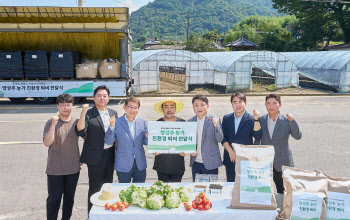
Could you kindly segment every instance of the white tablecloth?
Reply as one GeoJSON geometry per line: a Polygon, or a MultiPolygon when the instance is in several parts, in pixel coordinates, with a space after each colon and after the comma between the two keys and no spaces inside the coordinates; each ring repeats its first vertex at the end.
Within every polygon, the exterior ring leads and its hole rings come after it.
{"type": "MultiPolygon", "coordinates": [[[[225,207],[230,206],[231,198],[231,191],[233,187],[233,183],[222,183],[224,187],[222,195],[213,195],[207,192],[206,195],[209,198],[213,205],[212,209],[205,211],[200,211],[192,208],[192,211],[186,211],[182,202],[180,208],[170,209],[164,207],[160,210],[149,210],[131,206],[123,211],[115,211],[107,210],[103,207],[92,206],[89,216],[89,220],[113,220],[117,219],[124,220],[148,220],[146,219],[155,220],[193,220],[197,219],[204,220],[247,220],[274,220],[278,214],[276,210],[262,210],[240,209],[229,209],[225,207]]],[[[184,186],[190,188],[192,191],[194,185],[208,185],[211,183],[179,183],[170,185],[178,187],[184,186]]],[[[126,188],[132,184],[112,184],[118,192],[126,188]]],[[[144,186],[148,187],[152,185],[152,183],[143,183],[141,184],[133,184],[137,186],[144,186]]],[[[192,201],[198,193],[193,193],[190,200],[192,201]]]]}

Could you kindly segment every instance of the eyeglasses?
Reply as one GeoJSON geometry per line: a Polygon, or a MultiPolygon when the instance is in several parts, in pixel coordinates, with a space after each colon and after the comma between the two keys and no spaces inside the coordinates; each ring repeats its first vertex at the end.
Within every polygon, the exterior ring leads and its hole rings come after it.
{"type": "Polygon", "coordinates": [[[135,111],[139,109],[139,107],[137,107],[127,106],[127,108],[131,110],[135,110],[135,111]]]}
{"type": "Polygon", "coordinates": [[[59,104],[59,107],[66,108],[71,108],[72,106],[72,104],[59,104]]]}

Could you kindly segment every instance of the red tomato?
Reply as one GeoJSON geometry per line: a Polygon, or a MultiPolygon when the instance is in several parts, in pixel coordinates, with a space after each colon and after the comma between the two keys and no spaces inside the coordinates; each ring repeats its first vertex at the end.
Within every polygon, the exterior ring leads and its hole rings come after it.
{"type": "Polygon", "coordinates": [[[195,202],[193,202],[192,205],[193,208],[196,209],[198,208],[198,204],[195,202]]]}
{"type": "Polygon", "coordinates": [[[122,211],[125,209],[125,205],[123,204],[122,203],[119,207],[119,210],[122,211]]]}
{"type": "Polygon", "coordinates": [[[212,202],[209,202],[210,208],[212,208],[212,202]]]}
{"type": "Polygon", "coordinates": [[[198,209],[199,211],[203,211],[204,209],[203,205],[198,205],[198,209]]]}
{"type": "Polygon", "coordinates": [[[201,198],[197,198],[196,202],[198,205],[202,204],[202,199],[201,198]]]}
{"type": "Polygon", "coordinates": [[[204,197],[202,203],[205,205],[210,203],[208,202],[210,202],[208,197],[204,197]]]}
{"type": "Polygon", "coordinates": [[[127,208],[129,207],[129,203],[126,201],[124,202],[123,203],[126,209],[127,208]]]}
{"type": "Polygon", "coordinates": [[[204,207],[205,210],[209,210],[211,208],[209,204],[206,204],[204,207]]]}
{"type": "Polygon", "coordinates": [[[205,197],[205,193],[204,192],[200,192],[198,195],[199,198],[203,199],[205,197]]]}
{"type": "Polygon", "coordinates": [[[120,201],[116,202],[116,203],[118,207],[122,204],[124,204],[120,201]]]}
{"type": "Polygon", "coordinates": [[[111,204],[107,203],[105,205],[105,209],[108,210],[110,210],[111,206],[111,204]]]}
{"type": "Polygon", "coordinates": [[[187,211],[191,210],[192,206],[191,205],[187,203],[185,206],[185,207],[187,211]]]}
{"type": "Polygon", "coordinates": [[[116,211],[118,209],[118,205],[116,204],[112,204],[111,209],[112,211],[116,211]]]}

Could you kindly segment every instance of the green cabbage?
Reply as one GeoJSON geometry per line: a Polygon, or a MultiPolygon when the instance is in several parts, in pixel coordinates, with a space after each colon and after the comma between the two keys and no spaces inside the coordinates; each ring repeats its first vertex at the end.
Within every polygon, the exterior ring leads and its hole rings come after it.
{"type": "Polygon", "coordinates": [[[119,197],[122,202],[126,201],[130,204],[132,203],[132,199],[131,196],[133,192],[136,187],[137,186],[133,185],[129,187],[125,190],[121,190],[120,194],[119,192],[119,197]]]}
{"type": "Polygon", "coordinates": [[[191,195],[191,189],[182,187],[181,187],[177,190],[179,194],[179,198],[180,197],[182,202],[189,202],[191,198],[190,199],[191,195]]]}
{"type": "Polygon", "coordinates": [[[163,198],[164,197],[158,194],[152,194],[147,200],[147,205],[149,209],[151,209],[158,210],[162,208],[165,202],[164,202],[163,198]]]}
{"type": "Polygon", "coordinates": [[[132,201],[132,203],[130,204],[136,205],[141,208],[145,208],[146,206],[147,195],[147,191],[145,187],[138,187],[136,188],[135,188],[131,195],[132,201]]]}
{"type": "Polygon", "coordinates": [[[174,208],[179,208],[181,203],[181,200],[177,192],[173,191],[171,192],[169,192],[166,198],[166,202],[165,203],[167,208],[171,209],[174,208]]]}

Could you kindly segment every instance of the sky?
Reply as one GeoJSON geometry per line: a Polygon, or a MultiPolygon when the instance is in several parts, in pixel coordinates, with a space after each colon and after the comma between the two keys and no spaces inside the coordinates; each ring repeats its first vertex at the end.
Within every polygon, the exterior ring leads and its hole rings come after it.
{"type": "MultiPolygon", "coordinates": [[[[155,0],[83,0],[83,6],[88,7],[129,7],[130,12],[136,11],[136,10],[150,2],[152,2],[155,0]]],[[[0,0],[0,5],[3,6],[55,6],[70,7],[74,7],[78,6],[78,0],[0,0]]]]}

